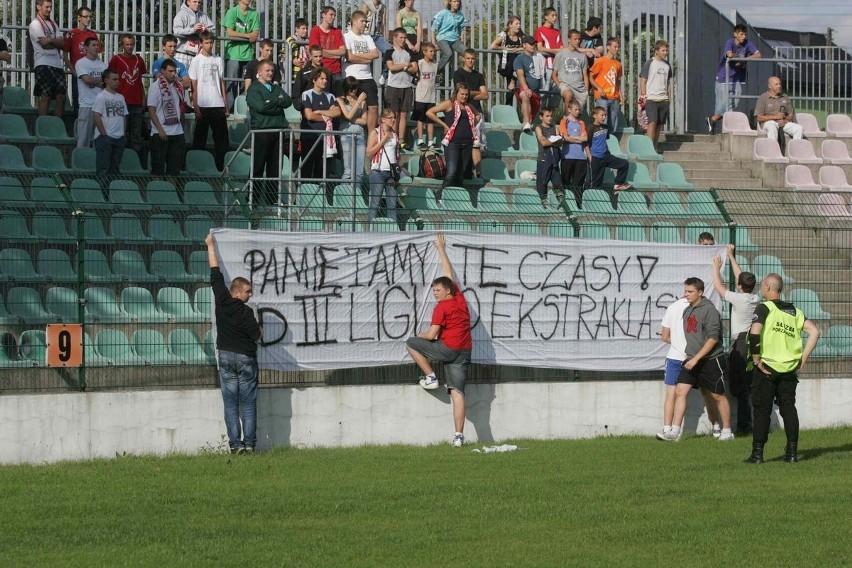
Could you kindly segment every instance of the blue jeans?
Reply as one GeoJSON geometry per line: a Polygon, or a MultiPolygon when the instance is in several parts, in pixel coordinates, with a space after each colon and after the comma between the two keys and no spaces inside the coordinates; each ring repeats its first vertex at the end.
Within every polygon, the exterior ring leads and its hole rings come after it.
{"type": "Polygon", "coordinates": [[[452,42],[445,40],[438,40],[437,45],[440,51],[440,56],[437,68],[439,73],[450,61],[453,51],[462,56],[467,47],[459,40],[452,42]]]}
{"type": "Polygon", "coordinates": [[[368,220],[371,221],[375,218],[383,193],[385,200],[385,205],[387,217],[397,222],[397,190],[390,171],[372,170],[369,177],[370,185],[370,202],[369,207],[368,220]]]}
{"type": "Polygon", "coordinates": [[[250,61],[244,61],[229,59],[225,61],[225,77],[231,79],[241,79],[238,81],[226,81],[226,85],[227,99],[226,103],[229,109],[233,110],[235,100],[242,90],[244,70],[250,61]]]}
{"type": "Polygon", "coordinates": [[[594,102],[596,106],[606,109],[607,113],[606,125],[609,133],[611,134],[615,134],[620,126],[619,123],[620,103],[618,99],[604,99],[596,98],[594,102]]]}
{"type": "MultiPolygon", "coordinates": [[[[358,133],[354,138],[355,180],[358,187],[362,185],[365,174],[364,167],[366,151],[366,141],[363,128],[359,125],[351,125],[345,132],[354,132],[358,133]]],[[[353,137],[344,135],[340,135],[343,159],[343,174],[342,179],[346,181],[350,180],[352,175],[351,166],[353,157],[353,137]]]]}
{"type": "Polygon", "coordinates": [[[94,139],[94,144],[96,152],[96,172],[97,176],[108,185],[110,176],[118,176],[120,172],[120,166],[125,146],[125,137],[113,138],[105,135],[101,135],[94,139]]]}
{"type": "Polygon", "coordinates": [[[247,355],[224,351],[218,351],[220,383],[224,406],[224,416],[230,448],[254,447],[256,443],[257,399],[258,367],[256,358],[247,355]],[[242,437],[240,420],[242,418],[242,437]]]}

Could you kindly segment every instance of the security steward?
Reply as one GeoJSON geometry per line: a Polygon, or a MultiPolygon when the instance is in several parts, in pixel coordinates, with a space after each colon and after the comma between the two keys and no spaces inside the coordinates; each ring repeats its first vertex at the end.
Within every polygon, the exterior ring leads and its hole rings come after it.
{"type": "Polygon", "coordinates": [[[754,414],[752,454],[745,461],[752,463],[762,463],[764,459],[764,447],[768,439],[771,413],[774,401],[778,403],[780,414],[783,419],[787,442],[784,460],[790,463],[798,462],[797,447],[799,431],[799,421],[795,401],[797,382],[797,371],[803,368],[818,341],[820,333],[816,325],[805,318],[802,312],[791,303],[780,300],[784,282],[778,274],[771,273],[762,280],[760,289],[766,301],[758,305],[754,313],[749,334],[749,340],[754,366],[751,391],[754,414]],[[803,329],[809,334],[803,350],[801,333],[803,329]]]}

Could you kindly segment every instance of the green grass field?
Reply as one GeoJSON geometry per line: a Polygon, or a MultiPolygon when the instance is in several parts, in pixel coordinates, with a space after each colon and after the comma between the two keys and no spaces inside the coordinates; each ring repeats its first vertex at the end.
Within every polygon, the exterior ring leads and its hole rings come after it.
{"type": "MultiPolygon", "coordinates": [[[[676,444],[635,437],[566,441],[517,441],[523,451],[500,454],[479,454],[445,445],[417,448],[396,446],[349,449],[278,450],[254,456],[207,454],[190,457],[125,457],[81,463],[0,467],[0,566],[429,566],[844,566],[852,562],[849,521],[852,488],[852,428],[802,432],[799,464],[772,461],[758,466],[741,463],[750,451],[750,438],[722,444],[710,437],[688,437],[676,444]]],[[[783,453],[784,433],[776,430],[771,436],[766,457],[773,461],[783,453]]]]}

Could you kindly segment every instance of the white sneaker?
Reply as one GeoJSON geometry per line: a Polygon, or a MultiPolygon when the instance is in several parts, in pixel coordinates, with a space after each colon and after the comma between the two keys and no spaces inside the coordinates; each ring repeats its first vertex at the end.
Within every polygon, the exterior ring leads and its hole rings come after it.
{"type": "Polygon", "coordinates": [[[666,439],[665,435],[666,437],[667,432],[663,430],[662,430],[656,434],[656,437],[658,440],[665,441],[666,439]]]}
{"type": "Polygon", "coordinates": [[[532,129],[532,125],[528,122],[523,124],[523,128],[522,128],[524,132],[530,132],[532,129]]]}
{"type": "Polygon", "coordinates": [[[661,439],[668,442],[677,442],[680,440],[681,434],[680,432],[675,433],[675,431],[663,432],[663,436],[661,439]]]}
{"type": "Polygon", "coordinates": [[[712,433],[713,437],[718,438],[721,436],[722,431],[721,426],[717,423],[712,425],[712,433]]]}
{"type": "Polygon", "coordinates": [[[439,386],[437,378],[433,376],[427,377],[422,377],[419,382],[421,387],[427,390],[433,390],[438,388],[439,386]]]}
{"type": "Polygon", "coordinates": [[[722,442],[727,441],[731,441],[735,439],[734,433],[732,432],[720,432],[719,441],[722,442]]]}
{"type": "Polygon", "coordinates": [[[456,434],[453,439],[451,444],[455,447],[462,447],[464,443],[464,436],[461,434],[456,434]]]}

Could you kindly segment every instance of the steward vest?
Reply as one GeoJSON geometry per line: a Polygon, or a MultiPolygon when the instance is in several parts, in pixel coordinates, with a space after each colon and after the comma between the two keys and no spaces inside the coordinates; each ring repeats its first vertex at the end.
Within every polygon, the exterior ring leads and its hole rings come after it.
{"type": "Polygon", "coordinates": [[[797,309],[795,316],[782,311],[771,301],[767,301],[763,304],[768,308],[769,312],[761,332],[761,357],[769,367],[779,373],[788,373],[794,371],[800,363],[803,349],[801,336],[805,319],[801,310],[797,309]]]}

